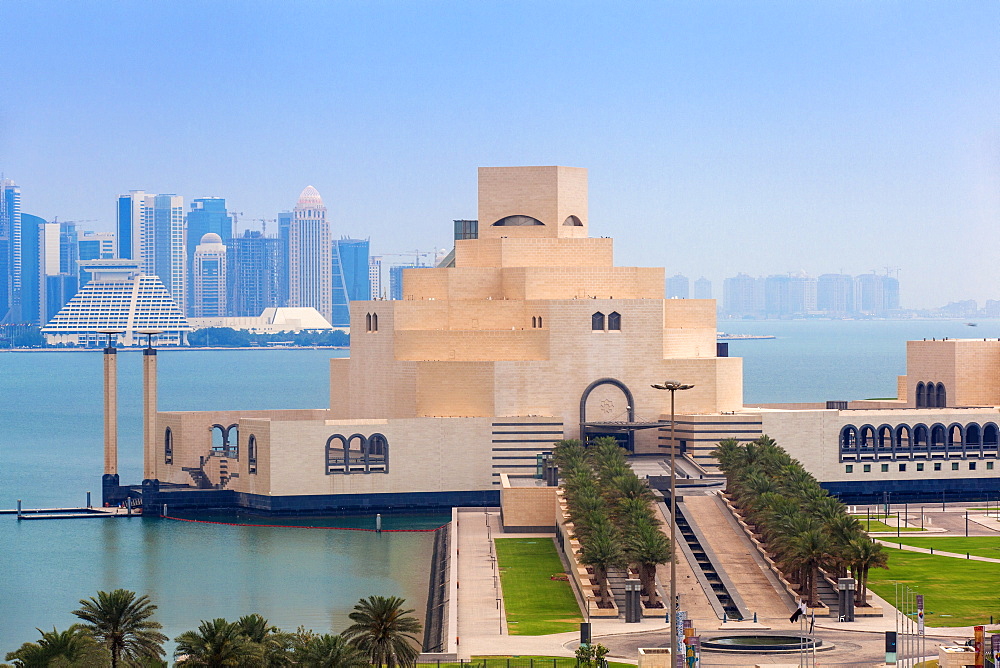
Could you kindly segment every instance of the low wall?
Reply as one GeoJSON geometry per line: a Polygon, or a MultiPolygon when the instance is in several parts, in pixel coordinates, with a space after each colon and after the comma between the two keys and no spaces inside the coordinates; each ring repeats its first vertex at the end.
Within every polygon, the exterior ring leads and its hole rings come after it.
{"type": "Polygon", "coordinates": [[[501,510],[501,523],[505,533],[554,533],[556,529],[554,518],[557,487],[541,486],[519,487],[511,486],[508,474],[501,474],[500,506],[501,510]]]}
{"type": "Polygon", "coordinates": [[[579,562],[580,544],[576,539],[571,537],[573,525],[570,521],[562,490],[556,492],[558,502],[556,507],[557,517],[557,524],[556,543],[570,566],[569,570],[570,580],[581,600],[586,603],[590,617],[611,617],[616,618],[620,615],[618,609],[612,599],[612,608],[598,608],[596,602],[596,592],[598,587],[591,583],[591,579],[586,567],[579,562]]]}

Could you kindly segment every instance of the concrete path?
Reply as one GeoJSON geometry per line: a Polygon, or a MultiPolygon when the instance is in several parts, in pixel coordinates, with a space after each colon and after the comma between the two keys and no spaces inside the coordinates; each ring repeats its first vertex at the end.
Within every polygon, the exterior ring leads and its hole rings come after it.
{"type": "Polygon", "coordinates": [[[736,587],[750,613],[756,612],[761,623],[769,623],[775,620],[787,620],[790,613],[785,598],[780,595],[753,556],[754,547],[744,535],[735,531],[713,496],[686,496],[684,502],[691,514],[719,561],[719,565],[736,587]]]}
{"type": "Polygon", "coordinates": [[[966,560],[996,563],[1000,563],[1000,558],[992,558],[958,553],[936,550],[932,553],[930,548],[917,547],[899,543],[888,539],[877,538],[876,542],[885,546],[905,551],[909,551],[930,554],[937,556],[956,558],[966,560]]]}

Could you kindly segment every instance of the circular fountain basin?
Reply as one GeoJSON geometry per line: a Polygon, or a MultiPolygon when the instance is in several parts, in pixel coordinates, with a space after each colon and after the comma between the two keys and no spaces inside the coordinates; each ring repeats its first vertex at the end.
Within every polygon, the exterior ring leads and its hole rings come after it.
{"type": "Polygon", "coordinates": [[[798,651],[804,648],[811,650],[815,647],[819,649],[823,644],[822,640],[808,636],[760,634],[754,635],[742,635],[720,636],[704,639],[701,644],[703,649],[720,651],[737,652],[775,652],[798,651]]]}

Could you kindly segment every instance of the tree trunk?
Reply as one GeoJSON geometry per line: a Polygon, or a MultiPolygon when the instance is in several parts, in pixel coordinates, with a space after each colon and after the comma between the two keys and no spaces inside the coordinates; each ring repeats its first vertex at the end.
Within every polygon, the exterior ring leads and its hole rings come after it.
{"type": "Polygon", "coordinates": [[[606,604],[609,598],[608,594],[609,586],[607,575],[607,569],[603,566],[595,566],[595,573],[598,583],[598,598],[601,605],[606,604]]]}
{"type": "Polygon", "coordinates": [[[656,564],[640,564],[640,574],[644,581],[643,586],[644,592],[647,598],[647,603],[648,607],[656,607],[659,602],[655,584],[656,564]]]}

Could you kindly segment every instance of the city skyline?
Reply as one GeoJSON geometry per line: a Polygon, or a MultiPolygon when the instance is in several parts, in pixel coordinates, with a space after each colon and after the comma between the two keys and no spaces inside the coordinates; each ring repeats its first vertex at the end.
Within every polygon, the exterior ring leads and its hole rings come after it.
{"type": "Polygon", "coordinates": [[[446,3],[432,5],[298,3],[284,6],[181,2],[149,6],[117,2],[43,3],[7,4],[0,37],[7,46],[0,116],[0,170],[23,186],[23,210],[49,219],[97,219],[96,232],[114,228],[109,196],[135,188],[194,197],[225,196],[244,221],[273,218],[307,182],[324,192],[336,233],[398,244],[372,253],[451,245],[446,220],[475,217],[474,184],[476,165],[581,165],[595,175],[590,207],[594,234],[621,238],[615,256],[624,263],[721,280],[733,269],[759,274],[790,265],[830,266],[852,275],[899,266],[910,306],[927,307],[962,296],[984,301],[1000,294],[989,244],[967,242],[990,235],[1000,218],[1000,136],[994,112],[1000,101],[1000,7],[995,3],[775,3],[764,6],[722,2],[633,5],[626,11],[608,4],[446,3]],[[143,151],[121,151],[125,136],[143,137],[143,151]],[[135,81],[157,81],[142,95],[123,95],[135,81]],[[512,40],[531,48],[495,48],[512,40]],[[211,81],[212,95],[177,91],[197,91],[211,81]]]}

